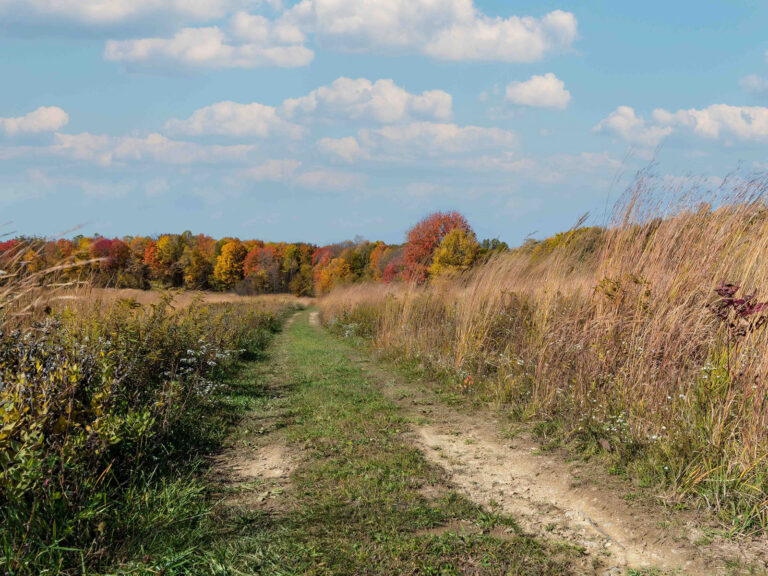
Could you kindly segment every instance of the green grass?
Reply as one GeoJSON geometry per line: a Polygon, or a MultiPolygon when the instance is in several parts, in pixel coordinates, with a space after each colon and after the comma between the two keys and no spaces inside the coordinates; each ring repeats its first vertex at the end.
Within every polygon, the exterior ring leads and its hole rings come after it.
{"type": "Polygon", "coordinates": [[[549,547],[521,533],[511,517],[475,505],[454,491],[442,470],[428,463],[406,438],[407,421],[355,364],[344,357],[348,345],[307,324],[306,311],[276,340],[267,362],[252,362],[241,373],[219,405],[238,424],[228,441],[239,449],[286,441],[297,462],[289,484],[283,492],[271,495],[271,507],[258,506],[249,495],[265,489],[257,481],[226,495],[213,484],[210,499],[224,498],[210,514],[187,524],[186,539],[169,541],[166,553],[155,557],[148,555],[122,567],[122,574],[254,574],[277,575],[302,574],[413,574],[425,575],[478,574],[557,574],[568,572],[569,561],[576,552],[566,547],[549,547]]]}

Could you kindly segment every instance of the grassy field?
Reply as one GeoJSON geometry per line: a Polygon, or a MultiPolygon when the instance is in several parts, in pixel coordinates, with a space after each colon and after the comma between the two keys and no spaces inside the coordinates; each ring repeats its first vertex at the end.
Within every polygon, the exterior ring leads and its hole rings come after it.
{"type": "Polygon", "coordinates": [[[610,470],[644,486],[652,485],[688,504],[714,510],[731,532],[762,533],[768,525],[768,368],[766,319],[768,224],[759,182],[717,191],[708,205],[701,198],[659,197],[643,189],[641,180],[608,229],[580,228],[499,256],[459,277],[435,278],[426,286],[359,284],[336,290],[320,301],[325,321],[342,333],[364,336],[389,356],[416,362],[454,382],[468,397],[485,399],[519,420],[534,425],[548,441],[567,442],[581,454],[601,456],[610,470]]]}

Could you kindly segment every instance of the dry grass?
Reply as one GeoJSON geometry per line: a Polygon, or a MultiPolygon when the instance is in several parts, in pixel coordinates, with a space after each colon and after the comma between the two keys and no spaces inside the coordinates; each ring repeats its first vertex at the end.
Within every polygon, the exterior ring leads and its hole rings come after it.
{"type": "Polygon", "coordinates": [[[99,302],[107,304],[119,300],[130,299],[141,305],[148,305],[160,303],[167,296],[172,296],[174,308],[185,309],[194,303],[213,304],[250,304],[272,308],[278,308],[286,304],[298,303],[306,306],[311,299],[305,298],[297,298],[288,294],[242,296],[237,294],[205,291],[179,290],[150,290],[98,288],[87,286],[57,292],[55,296],[55,301],[72,305],[79,302],[99,302]]]}
{"type": "Polygon", "coordinates": [[[755,294],[758,301],[768,300],[768,215],[765,199],[767,180],[738,177],[711,191],[668,189],[645,175],[621,202],[607,231],[574,230],[536,248],[519,250],[495,259],[462,278],[435,282],[428,287],[358,286],[336,291],[321,302],[324,318],[373,336],[376,346],[420,360],[432,367],[482,384],[483,391],[521,418],[544,421],[563,438],[577,440],[585,451],[595,452],[608,445],[615,470],[641,481],[671,485],[678,494],[694,494],[721,513],[734,530],[760,529],[768,525],[768,329],[756,328],[758,314],[740,321],[746,334],[734,337],[709,307],[717,298],[714,291],[723,281],[742,284],[741,294],[755,294]]]}

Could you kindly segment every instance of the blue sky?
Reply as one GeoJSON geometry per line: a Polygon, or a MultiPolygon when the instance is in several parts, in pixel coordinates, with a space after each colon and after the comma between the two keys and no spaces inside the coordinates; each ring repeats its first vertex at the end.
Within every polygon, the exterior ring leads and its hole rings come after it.
{"type": "Polygon", "coordinates": [[[513,244],[568,228],[589,210],[596,224],[636,171],[656,158],[661,183],[701,177],[712,183],[735,169],[762,170],[768,167],[768,40],[765,35],[768,7],[765,2],[532,2],[445,0],[0,0],[0,220],[13,222],[4,229],[49,236],[81,225],[80,232],[115,236],[183,231],[324,243],[360,236],[399,243],[409,225],[434,209],[456,209],[466,214],[480,237],[499,237],[513,244]]]}

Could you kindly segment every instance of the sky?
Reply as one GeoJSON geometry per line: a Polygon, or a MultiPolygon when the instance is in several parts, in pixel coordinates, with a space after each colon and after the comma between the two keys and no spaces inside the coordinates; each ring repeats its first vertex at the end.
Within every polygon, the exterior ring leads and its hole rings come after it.
{"type": "Polygon", "coordinates": [[[483,239],[497,237],[513,245],[567,229],[589,211],[591,223],[599,224],[638,171],[653,161],[660,183],[703,179],[713,183],[734,170],[768,169],[768,2],[700,1],[667,2],[456,0],[0,0],[0,231],[51,237],[76,228],[78,233],[114,236],[183,232],[324,244],[356,237],[401,242],[408,227],[431,211],[460,210],[483,239]]]}

